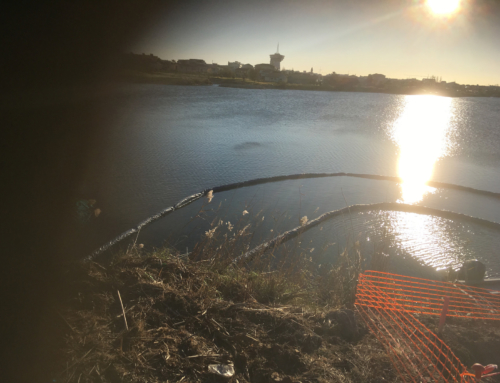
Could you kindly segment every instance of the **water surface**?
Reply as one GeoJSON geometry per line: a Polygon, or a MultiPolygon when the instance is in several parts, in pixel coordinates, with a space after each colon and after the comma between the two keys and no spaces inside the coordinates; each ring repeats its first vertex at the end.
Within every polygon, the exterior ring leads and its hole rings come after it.
{"type": "MultiPolygon", "coordinates": [[[[186,196],[212,186],[262,177],[311,172],[344,172],[377,174],[403,177],[401,186],[388,182],[342,178],[289,181],[241,189],[216,197],[212,203],[232,201],[225,214],[229,217],[242,211],[241,203],[250,204],[253,211],[288,212],[294,225],[303,214],[311,218],[316,214],[344,207],[348,204],[403,201],[453,211],[500,222],[500,208],[496,199],[452,190],[427,188],[423,185],[428,178],[500,193],[500,100],[489,98],[450,98],[359,93],[237,89],[218,87],[193,87],[150,85],[125,85],[115,94],[108,97],[102,106],[109,118],[109,127],[103,141],[96,144],[80,189],[83,198],[96,198],[103,214],[85,230],[85,241],[96,247],[142,220],[186,196]]],[[[442,266],[467,258],[480,257],[484,249],[470,245],[471,250],[456,255],[471,230],[474,238],[491,238],[479,229],[449,229],[450,223],[430,217],[416,219],[405,213],[387,214],[373,212],[373,220],[362,225],[367,238],[375,220],[389,222],[399,234],[397,246],[427,264],[442,266]],[[436,238],[430,241],[426,233],[437,232],[436,238]]],[[[196,204],[160,221],[140,235],[146,244],[158,245],[168,238],[187,238],[187,233],[177,234],[200,206],[196,204]]],[[[488,257],[490,274],[500,271],[496,254],[488,257]]],[[[201,224],[199,231],[191,231],[192,241],[205,232],[201,224]]],[[[275,230],[288,229],[291,223],[275,230]]],[[[492,254],[493,245],[485,245],[492,254]]]]}

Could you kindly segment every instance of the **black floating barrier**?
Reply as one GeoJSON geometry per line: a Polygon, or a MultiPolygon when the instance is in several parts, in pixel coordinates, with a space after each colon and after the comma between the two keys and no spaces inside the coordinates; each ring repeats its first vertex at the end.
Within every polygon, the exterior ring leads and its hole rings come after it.
{"type": "Polygon", "coordinates": [[[328,212],[321,215],[315,219],[309,221],[305,224],[285,232],[279,235],[267,242],[265,242],[237,258],[235,262],[244,259],[251,261],[257,255],[262,254],[271,248],[275,248],[281,244],[318,225],[328,220],[341,215],[374,210],[397,211],[435,216],[453,220],[462,220],[485,226],[500,231],[500,223],[498,223],[470,216],[445,210],[441,210],[427,207],[399,203],[383,202],[385,203],[363,204],[353,205],[341,209],[328,212]]]}
{"type": "MultiPolygon", "coordinates": [[[[187,197],[183,199],[174,205],[165,209],[141,222],[137,226],[122,233],[104,245],[100,247],[82,260],[87,261],[93,260],[97,256],[124,239],[139,231],[143,227],[183,207],[188,205],[202,197],[207,195],[209,191],[217,193],[255,185],[288,180],[317,178],[334,177],[351,177],[367,179],[389,181],[398,183],[402,183],[402,179],[398,177],[377,175],[339,172],[341,173],[306,173],[260,178],[208,188],[200,192],[187,197]]],[[[492,192],[463,186],[452,184],[433,181],[428,181],[427,185],[432,187],[453,189],[500,199],[500,193],[492,192]]],[[[457,214],[459,218],[467,217],[471,219],[475,219],[497,225],[496,223],[471,217],[457,213],[446,212],[452,214],[457,214]]],[[[334,211],[323,215],[310,222],[313,222],[327,214],[334,213],[334,211]]],[[[351,210],[357,206],[371,206],[369,205],[352,205],[351,210]]],[[[414,205],[396,204],[392,204],[402,206],[412,206],[414,205]]],[[[430,209],[436,212],[442,212],[441,210],[435,209],[430,209]]],[[[339,212],[349,208],[338,210],[339,212]]],[[[419,213],[423,215],[429,213],[419,213]]],[[[377,206],[382,204],[373,204],[377,206]]],[[[387,209],[390,210],[398,210],[396,209],[387,209]]]]}

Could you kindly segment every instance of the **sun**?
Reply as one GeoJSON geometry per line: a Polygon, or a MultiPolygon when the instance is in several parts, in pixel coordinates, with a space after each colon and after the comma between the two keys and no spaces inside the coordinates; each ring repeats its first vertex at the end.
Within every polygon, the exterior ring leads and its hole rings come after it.
{"type": "Polygon", "coordinates": [[[442,15],[450,14],[454,12],[459,8],[460,4],[460,0],[427,0],[427,4],[430,9],[431,9],[433,13],[437,14],[442,15]]]}

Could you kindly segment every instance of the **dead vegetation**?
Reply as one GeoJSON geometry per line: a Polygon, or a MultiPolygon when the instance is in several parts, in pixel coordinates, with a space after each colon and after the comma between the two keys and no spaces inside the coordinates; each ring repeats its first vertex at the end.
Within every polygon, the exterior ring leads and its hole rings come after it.
{"type": "Polygon", "coordinates": [[[226,256],[215,257],[208,243],[204,244],[205,253],[193,251],[190,259],[163,249],[144,255],[138,246],[105,262],[76,265],[67,275],[74,291],[60,311],[68,326],[62,365],[56,381],[73,382],[291,382],[365,382],[394,381],[395,376],[384,350],[357,321],[353,309],[353,280],[357,278],[357,264],[352,262],[352,253],[346,252],[338,265],[314,271],[305,258],[275,260],[271,255],[261,257],[250,264],[229,262],[226,256]],[[234,370],[232,377],[222,377],[212,365],[231,366],[234,370]]]}
{"type": "MultiPolygon", "coordinates": [[[[310,257],[311,249],[300,248],[300,237],[292,244],[255,256],[251,259],[237,257],[247,251],[252,232],[243,221],[234,225],[215,219],[200,243],[188,254],[181,254],[165,248],[149,252],[135,243],[126,251],[96,262],[74,264],[65,275],[66,297],[57,309],[65,323],[64,345],[61,350],[59,367],[54,375],[56,382],[346,382],[401,382],[383,347],[365,327],[353,307],[358,276],[363,267],[381,271],[387,267],[388,257],[375,250],[369,263],[361,257],[356,242],[339,255],[336,264],[320,265],[310,257]]],[[[450,321],[444,332],[444,339],[464,362],[496,362],[481,359],[479,352],[470,352],[452,340],[470,331],[458,321],[450,321]]],[[[500,344],[500,335],[495,327],[484,340],[490,349],[500,344]]],[[[431,329],[437,318],[422,318],[431,329]]],[[[481,342],[466,348],[482,349],[481,342]]]]}

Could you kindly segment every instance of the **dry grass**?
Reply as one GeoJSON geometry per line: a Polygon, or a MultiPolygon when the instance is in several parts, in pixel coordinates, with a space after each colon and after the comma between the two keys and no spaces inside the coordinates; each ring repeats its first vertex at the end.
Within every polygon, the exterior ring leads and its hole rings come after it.
{"type": "MultiPolygon", "coordinates": [[[[76,264],[68,273],[68,300],[58,309],[67,324],[63,354],[55,380],[59,382],[395,382],[400,381],[383,348],[364,327],[353,308],[357,279],[363,265],[358,243],[354,243],[340,255],[337,264],[320,266],[310,260],[308,251],[297,251],[297,243],[289,244],[279,256],[271,251],[250,259],[234,259],[247,250],[253,233],[245,222],[229,223],[214,219],[204,238],[189,255],[182,255],[165,248],[148,253],[135,242],[128,250],[100,263],[76,264]],[[235,374],[230,379],[210,372],[209,364],[234,365],[235,374]]],[[[379,250],[372,259],[371,268],[383,269],[388,259],[379,250]]],[[[445,336],[452,339],[471,330],[461,326],[445,330],[445,336]]],[[[451,344],[455,350],[466,355],[463,346],[451,344]]]]}
{"type": "Polygon", "coordinates": [[[68,276],[73,292],[60,310],[68,325],[63,361],[56,381],[73,382],[213,382],[229,380],[208,371],[209,364],[234,364],[235,374],[229,381],[238,382],[360,382],[395,381],[395,375],[383,350],[356,320],[352,307],[356,282],[361,265],[360,253],[355,246],[343,253],[337,264],[318,268],[301,252],[289,252],[290,257],[275,257],[273,252],[262,254],[250,261],[244,259],[234,262],[235,256],[246,251],[252,235],[247,225],[237,229],[232,224],[218,220],[213,222],[204,239],[189,256],[180,255],[166,248],[147,253],[135,244],[126,252],[116,255],[106,262],[75,265],[68,276]],[[224,240],[217,242],[217,235],[224,240]]]}
{"type": "MultiPolygon", "coordinates": [[[[149,252],[135,242],[128,249],[104,261],[73,265],[67,274],[68,298],[58,309],[66,324],[65,344],[59,368],[54,375],[58,382],[345,382],[395,382],[400,381],[382,347],[358,319],[354,306],[357,279],[363,267],[384,272],[390,259],[384,254],[386,245],[383,240],[375,247],[369,264],[361,256],[358,242],[347,240],[348,246],[333,264],[320,264],[311,255],[325,253],[332,244],[328,243],[316,250],[301,246],[301,236],[274,249],[255,255],[250,259],[242,257],[249,249],[258,228],[266,219],[273,219],[274,225],[271,233],[279,231],[279,217],[254,215],[251,208],[247,206],[236,223],[212,217],[218,215],[220,207],[210,210],[205,203],[195,218],[210,223],[203,226],[203,238],[189,254],[180,254],[166,247],[149,252]],[[234,365],[235,374],[230,379],[210,372],[209,364],[234,365]]],[[[308,220],[304,215],[297,223],[302,226],[308,220]]],[[[213,193],[207,193],[207,204],[213,199],[213,193]]]]}

